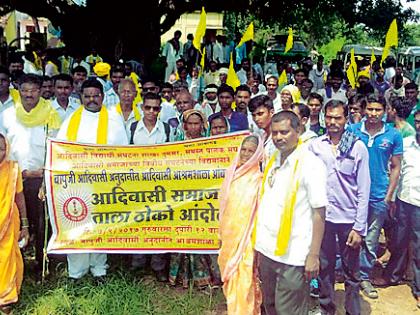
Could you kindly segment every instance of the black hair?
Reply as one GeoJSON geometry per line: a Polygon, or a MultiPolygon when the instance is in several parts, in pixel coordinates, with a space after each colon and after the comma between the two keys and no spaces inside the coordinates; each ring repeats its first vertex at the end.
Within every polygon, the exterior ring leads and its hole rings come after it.
{"type": "Polygon", "coordinates": [[[229,93],[233,98],[235,94],[233,88],[230,86],[226,84],[222,84],[218,89],[217,92],[217,96],[218,96],[223,93],[227,92],[228,93],[229,93]]]}
{"type": "Polygon", "coordinates": [[[87,69],[84,67],[79,65],[75,67],[71,70],[71,74],[73,75],[77,72],[85,73],[87,76],[87,69]]]}
{"type": "Polygon", "coordinates": [[[269,111],[274,109],[273,102],[269,96],[265,95],[260,95],[251,99],[248,105],[248,107],[251,113],[255,112],[257,109],[258,108],[262,106],[268,109],[269,111]]]}
{"type": "Polygon", "coordinates": [[[60,80],[61,81],[65,81],[70,82],[71,85],[73,85],[73,79],[70,75],[62,73],[61,73],[57,75],[55,75],[52,79],[55,86],[56,82],[60,80]]]}
{"type": "Polygon", "coordinates": [[[348,115],[348,106],[343,102],[339,100],[333,99],[332,99],[325,104],[324,110],[325,114],[329,108],[335,108],[342,107],[344,112],[344,116],[347,117],[348,115]]]}
{"type": "Polygon", "coordinates": [[[237,87],[235,92],[235,96],[239,91],[244,91],[248,92],[251,96],[251,91],[248,85],[241,85],[237,87]]]}
{"type": "Polygon", "coordinates": [[[161,101],[161,97],[158,94],[150,92],[148,92],[143,95],[143,102],[145,102],[147,100],[158,100],[160,105],[161,101]]]}
{"type": "Polygon", "coordinates": [[[311,99],[315,99],[319,100],[321,105],[323,104],[323,98],[320,94],[313,92],[311,94],[310,92],[308,99],[308,103],[311,99]]]}
{"type": "Polygon", "coordinates": [[[291,108],[293,111],[296,107],[297,108],[299,112],[299,116],[302,118],[309,118],[310,116],[310,110],[308,106],[302,103],[292,103],[291,108]]]}
{"type": "Polygon", "coordinates": [[[282,121],[287,120],[289,121],[291,126],[296,132],[300,132],[300,122],[299,118],[294,112],[287,110],[276,113],[272,117],[271,124],[277,123],[282,121]]]}
{"type": "Polygon", "coordinates": [[[396,115],[401,118],[405,120],[410,116],[413,107],[410,101],[406,99],[397,97],[391,100],[391,107],[396,111],[396,115]]]}
{"type": "Polygon", "coordinates": [[[38,86],[40,89],[42,86],[42,77],[38,76],[40,75],[32,74],[24,74],[19,78],[19,82],[18,83],[20,87],[23,84],[34,84],[38,86]]]}
{"type": "Polygon", "coordinates": [[[101,94],[103,94],[103,86],[101,82],[95,78],[90,78],[83,82],[81,87],[81,91],[83,94],[84,89],[89,88],[95,88],[99,89],[101,94]]]}
{"type": "Polygon", "coordinates": [[[4,74],[8,76],[9,78],[10,76],[10,71],[5,67],[0,65],[0,74],[4,74]]]}

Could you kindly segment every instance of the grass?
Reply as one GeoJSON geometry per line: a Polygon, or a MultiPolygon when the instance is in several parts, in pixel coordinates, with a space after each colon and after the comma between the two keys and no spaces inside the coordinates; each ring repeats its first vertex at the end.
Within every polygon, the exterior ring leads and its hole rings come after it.
{"type": "Polygon", "coordinates": [[[119,259],[123,256],[113,256],[111,260],[111,267],[105,284],[98,285],[92,276],[86,276],[77,283],[67,279],[65,263],[59,263],[52,272],[42,284],[36,281],[29,266],[25,272],[25,277],[18,303],[14,309],[14,314],[25,315],[109,315],[116,314],[120,315],[139,314],[176,314],[209,315],[222,314],[224,299],[221,290],[198,291],[192,287],[188,289],[174,288],[164,283],[158,283],[152,275],[140,276],[129,271],[119,259]]]}

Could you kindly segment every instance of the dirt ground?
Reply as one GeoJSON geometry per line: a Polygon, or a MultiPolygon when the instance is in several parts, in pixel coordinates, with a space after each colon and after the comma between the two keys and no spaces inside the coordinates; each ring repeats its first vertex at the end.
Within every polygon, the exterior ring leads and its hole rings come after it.
{"type": "MultiPolygon", "coordinates": [[[[390,287],[383,289],[378,288],[379,298],[375,300],[369,299],[360,293],[362,310],[361,315],[408,315],[415,314],[420,315],[420,310],[417,310],[416,301],[412,295],[410,287],[407,285],[400,285],[398,286],[390,287]]],[[[344,284],[336,284],[336,302],[338,306],[337,315],[345,315],[344,304],[344,284]]],[[[226,315],[226,304],[223,303],[218,305],[214,311],[206,313],[204,315],[226,315]]]]}
{"type": "MultiPolygon", "coordinates": [[[[407,285],[400,285],[378,290],[379,298],[375,300],[370,299],[361,294],[362,315],[403,315],[420,314],[420,310],[417,310],[416,301],[411,293],[411,288],[407,285]]],[[[337,304],[341,306],[338,310],[337,315],[345,315],[344,306],[344,284],[336,284],[336,298],[337,304]]]]}

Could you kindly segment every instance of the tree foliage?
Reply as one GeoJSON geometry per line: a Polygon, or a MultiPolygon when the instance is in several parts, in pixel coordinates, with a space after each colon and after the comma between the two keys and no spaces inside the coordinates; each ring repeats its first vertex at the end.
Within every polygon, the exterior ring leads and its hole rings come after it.
{"type": "Polygon", "coordinates": [[[87,54],[93,46],[108,59],[112,59],[121,53],[126,57],[143,58],[148,62],[158,55],[160,46],[160,35],[166,32],[183,13],[199,10],[203,5],[208,12],[234,12],[230,19],[226,18],[226,23],[232,34],[237,31],[242,32],[251,20],[255,21],[257,31],[260,42],[270,35],[291,27],[304,38],[310,48],[317,47],[330,41],[339,36],[349,39],[356,38],[358,33],[378,41],[383,39],[392,19],[397,17],[399,28],[402,32],[401,38],[404,40],[409,34],[406,28],[400,27],[408,21],[415,21],[418,17],[413,10],[403,8],[399,0],[321,0],[317,1],[309,0],[154,0],[136,2],[127,0],[109,2],[102,0],[87,0],[87,7],[79,7],[70,0],[0,0],[0,14],[2,15],[14,9],[27,13],[32,16],[48,18],[55,27],[61,27],[64,40],[68,47],[74,48],[74,52],[87,54]]]}

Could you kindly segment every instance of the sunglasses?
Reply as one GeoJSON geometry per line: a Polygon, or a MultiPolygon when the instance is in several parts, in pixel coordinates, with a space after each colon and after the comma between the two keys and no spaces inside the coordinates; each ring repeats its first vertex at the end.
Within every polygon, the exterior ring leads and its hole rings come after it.
{"type": "Polygon", "coordinates": [[[144,110],[147,111],[153,110],[155,112],[159,112],[161,108],[159,107],[161,106],[156,106],[144,105],[144,110]]]}

